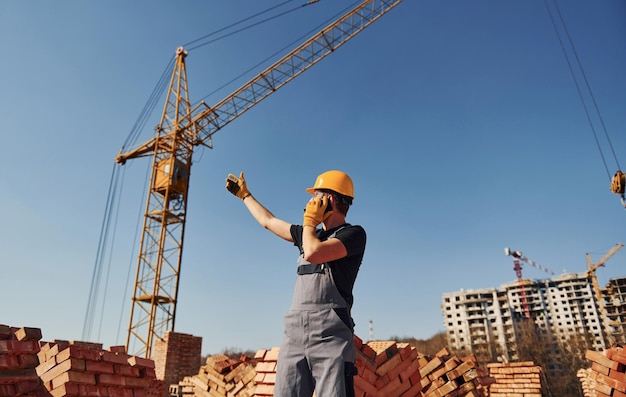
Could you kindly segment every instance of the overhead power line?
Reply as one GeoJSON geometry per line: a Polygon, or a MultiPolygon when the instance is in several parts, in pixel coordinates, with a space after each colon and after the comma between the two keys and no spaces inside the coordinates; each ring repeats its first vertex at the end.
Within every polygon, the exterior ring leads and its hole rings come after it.
{"type": "MultiPolygon", "coordinates": [[[[621,169],[605,124],[603,118],[581,62],[579,56],[564,19],[556,0],[552,0],[553,5],[572,53],[575,62],[579,70],[586,89],[592,102],[596,114],[599,120],[607,142],[612,154],[618,169],[621,169]]],[[[576,74],[571,60],[556,20],[547,0],[544,0],[545,5],[568,65],[569,70],[572,76],[587,119],[594,137],[597,146],[608,177],[611,179],[611,173],[609,170],[592,118],[576,74]]]]}

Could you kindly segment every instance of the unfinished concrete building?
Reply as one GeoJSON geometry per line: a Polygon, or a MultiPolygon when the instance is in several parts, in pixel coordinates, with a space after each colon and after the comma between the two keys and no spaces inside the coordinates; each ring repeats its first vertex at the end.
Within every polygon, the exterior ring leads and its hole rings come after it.
{"type": "MultiPolygon", "coordinates": [[[[513,361],[518,359],[517,349],[525,311],[523,306],[525,303],[536,330],[555,346],[566,343],[573,336],[584,335],[591,350],[600,350],[610,345],[610,338],[606,338],[602,331],[601,319],[591,283],[585,273],[571,273],[557,276],[550,279],[532,280],[523,280],[523,285],[516,281],[493,288],[474,290],[464,290],[442,294],[442,309],[448,344],[451,348],[471,351],[493,361],[513,361]]],[[[626,279],[612,280],[606,291],[606,304],[613,330],[607,333],[624,337],[626,279]]]]}
{"type": "Polygon", "coordinates": [[[605,302],[605,307],[608,319],[607,320],[609,331],[608,339],[610,344],[615,343],[623,345],[626,344],[626,278],[621,278],[619,279],[611,279],[604,290],[602,291],[605,302]]]}

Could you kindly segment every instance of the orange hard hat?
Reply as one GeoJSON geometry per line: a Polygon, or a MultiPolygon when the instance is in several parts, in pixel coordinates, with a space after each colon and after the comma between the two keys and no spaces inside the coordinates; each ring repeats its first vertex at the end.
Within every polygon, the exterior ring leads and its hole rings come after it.
{"type": "Polygon", "coordinates": [[[346,173],[336,170],[330,170],[318,175],[313,187],[305,189],[308,193],[312,193],[316,190],[323,189],[328,189],[343,195],[354,199],[354,188],[352,180],[346,173]]]}

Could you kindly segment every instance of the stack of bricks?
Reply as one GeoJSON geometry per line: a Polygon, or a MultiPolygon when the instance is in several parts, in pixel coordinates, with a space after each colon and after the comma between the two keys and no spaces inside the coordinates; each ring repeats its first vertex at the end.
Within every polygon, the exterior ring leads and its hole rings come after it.
{"type": "Polygon", "coordinates": [[[593,389],[596,397],[626,397],[626,350],[618,346],[614,346],[602,352],[588,350],[585,355],[585,358],[591,361],[591,367],[589,373],[589,377],[592,381],[593,389]]]}
{"type": "Polygon", "coordinates": [[[152,357],[155,363],[156,378],[164,380],[165,385],[175,384],[186,376],[191,376],[197,373],[202,363],[201,353],[202,343],[202,338],[197,336],[169,331],[166,331],[162,339],[157,339],[153,351],[152,357]]]}
{"type": "Polygon", "coordinates": [[[591,376],[592,369],[588,368],[584,369],[582,368],[577,372],[577,376],[581,383],[582,388],[584,397],[596,397],[596,393],[595,388],[596,383],[595,379],[592,379],[591,376]]]}
{"type": "Polygon", "coordinates": [[[196,375],[186,377],[176,385],[170,385],[170,395],[179,396],[212,397],[249,397],[253,395],[255,372],[254,367],[247,358],[243,357],[238,360],[229,358],[224,355],[215,355],[207,358],[206,365],[202,366],[196,375]]]}
{"type": "Polygon", "coordinates": [[[279,348],[275,347],[268,350],[258,350],[255,356],[256,364],[255,369],[256,375],[254,379],[255,386],[253,396],[257,397],[273,396],[276,376],[276,370],[279,348]]]}
{"type": "Polygon", "coordinates": [[[444,348],[431,357],[425,356],[419,356],[420,366],[419,372],[422,378],[422,396],[427,397],[441,397],[445,396],[456,397],[466,396],[469,397],[481,397],[489,395],[489,385],[494,384],[494,379],[488,376],[487,370],[480,366],[473,355],[462,358],[451,355],[448,350],[444,348]]]}
{"type": "MultiPolygon", "coordinates": [[[[377,342],[363,343],[361,339],[355,336],[354,341],[357,352],[356,365],[358,373],[354,378],[355,396],[360,397],[420,397],[420,375],[418,370],[417,351],[408,344],[392,342],[377,342]]],[[[269,350],[259,350],[255,356],[256,364],[255,369],[256,375],[255,380],[254,397],[268,397],[274,395],[274,389],[279,348],[275,347],[269,350]]]]}
{"type": "Polygon", "coordinates": [[[55,340],[42,345],[38,356],[40,364],[37,368],[37,372],[45,387],[53,397],[101,396],[132,397],[141,397],[162,396],[165,390],[155,376],[154,361],[126,354],[124,346],[112,347],[108,350],[103,350],[101,344],[84,342],[55,340]]]}
{"type": "Polygon", "coordinates": [[[355,364],[358,372],[354,379],[355,396],[360,397],[419,397],[422,388],[417,351],[407,343],[397,343],[393,341],[375,341],[364,343],[359,337],[355,336],[354,340],[357,353],[355,364]]]}
{"type": "MultiPolygon", "coordinates": [[[[474,356],[459,359],[453,356],[445,349],[430,358],[420,354],[408,344],[391,341],[373,341],[365,343],[355,335],[354,343],[357,351],[356,364],[358,374],[354,377],[355,393],[356,397],[441,397],[445,396],[456,397],[482,397],[487,395],[488,387],[494,380],[488,376],[487,371],[478,365],[474,356]]],[[[255,397],[264,397],[273,396],[278,354],[279,348],[257,352],[256,359],[255,397]]]]}
{"type": "Polygon", "coordinates": [[[490,397],[542,397],[542,385],[541,378],[542,370],[540,366],[536,366],[531,360],[524,362],[502,363],[493,363],[487,364],[490,376],[495,379],[495,383],[490,386],[490,397]]]}
{"type": "Polygon", "coordinates": [[[12,327],[5,325],[0,325],[0,397],[33,396],[41,397],[49,395],[42,385],[41,381],[37,375],[36,368],[39,363],[37,355],[39,351],[39,341],[42,335],[40,329],[27,327],[19,328],[12,327]]]}

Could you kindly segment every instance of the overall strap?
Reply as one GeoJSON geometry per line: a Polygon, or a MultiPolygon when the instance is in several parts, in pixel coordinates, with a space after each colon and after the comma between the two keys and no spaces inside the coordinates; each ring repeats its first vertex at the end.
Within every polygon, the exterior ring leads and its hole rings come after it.
{"type": "MultiPolygon", "coordinates": [[[[321,264],[306,264],[298,266],[297,271],[297,275],[303,275],[319,273],[324,273],[325,268],[331,268],[331,263],[323,263],[321,264]]],[[[347,224],[344,224],[332,233],[326,240],[330,239],[335,237],[336,233],[342,229],[351,225],[347,224]]]]}

